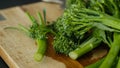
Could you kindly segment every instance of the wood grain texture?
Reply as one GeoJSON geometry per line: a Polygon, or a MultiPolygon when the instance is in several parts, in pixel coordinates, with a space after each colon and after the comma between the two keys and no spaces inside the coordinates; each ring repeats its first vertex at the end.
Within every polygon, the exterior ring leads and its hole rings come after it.
{"type": "Polygon", "coordinates": [[[63,11],[60,5],[53,3],[37,2],[39,3],[30,4],[21,6],[23,7],[21,7],[26,13],[27,11],[30,12],[31,15],[32,13],[33,17],[34,15],[37,20],[37,15],[35,15],[39,12],[43,13],[41,12],[43,11],[41,10],[46,9],[46,13],[47,21],[51,22],[56,20],[59,16],[62,16],[60,15],[64,12],[63,11]]]}
{"type": "Polygon", "coordinates": [[[36,13],[38,12],[42,12],[42,11],[45,7],[47,11],[47,21],[55,21],[63,12],[63,11],[60,7],[60,5],[55,4],[51,4],[42,2],[38,2],[38,3],[31,4],[20,6],[22,7],[16,7],[3,10],[0,10],[0,14],[1,14],[7,19],[4,21],[0,21],[0,55],[5,61],[9,66],[11,68],[83,68],[83,66],[85,66],[96,61],[106,55],[107,52],[106,47],[105,49],[103,45],[101,48],[101,46],[95,49],[89,53],[84,56],[83,56],[77,60],[73,60],[66,56],[61,54],[56,54],[52,46],[53,37],[52,36],[48,36],[48,48],[47,50],[46,55],[42,61],[43,62],[38,62],[34,61],[33,56],[36,50],[36,44],[34,40],[28,37],[23,33],[17,30],[7,29],[3,29],[6,27],[13,26],[17,27],[19,23],[27,27],[29,26],[31,21],[28,18],[25,14],[26,10],[27,11],[31,14],[37,18],[36,13]]]}

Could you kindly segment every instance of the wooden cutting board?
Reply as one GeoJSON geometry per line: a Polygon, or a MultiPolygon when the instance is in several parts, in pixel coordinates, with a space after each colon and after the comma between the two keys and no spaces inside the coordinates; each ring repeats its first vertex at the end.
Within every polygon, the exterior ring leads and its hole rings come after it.
{"type": "Polygon", "coordinates": [[[5,61],[9,66],[11,68],[84,68],[82,67],[92,62],[94,62],[98,59],[101,58],[106,55],[107,51],[103,46],[103,48],[99,47],[98,47],[97,51],[96,48],[92,54],[88,57],[84,56],[77,60],[73,60],[66,56],[59,54],[59,55],[55,53],[54,48],[53,50],[52,43],[53,39],[50,35],[48,41],[48,48],[46,54],[46,55],[42,61],[40,62],[38,62],[34,61],[33,56],[35,52],[37,47],[35,41],[32,39],[28,37],[23,33],[17,30],[7,29],[3,29],[6,27],[13,26],[17,27],[19,23],[27,27],[29,26],[31,22],[25,14],[26,11],[30,12],[30,14],[31,14],[37,18],[36,13],[39,12],[37,11],[42,12],[42,11],[45,7],[47,11],[47,20],[49,21],[53,21],[57,19],[62,13],[63,11],[60,7],[60,5],[54,4],[45,3],[41,2],[37,2],[39,3],[30,4],[18,7],[9,8],[9,9],[0,10],[0,15],[1,15],[7,20],[0,21],[0,55],[5,61]]]}

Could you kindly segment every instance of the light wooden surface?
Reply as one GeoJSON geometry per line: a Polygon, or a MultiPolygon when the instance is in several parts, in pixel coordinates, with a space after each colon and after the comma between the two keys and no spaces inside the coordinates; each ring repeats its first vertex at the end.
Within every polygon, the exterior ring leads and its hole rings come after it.
{"type": "Polygon", "coordinates": [[[83,65],[86,65],[90,63],[92,61],[96,59],[101,58],[107,53],[106,49],[101,49],[100,47],[99,51],[95,51],[89,58],[85,58],[84,56],[77,61],[71,59],[66,56],[58,54],[56,54],[52,46],[53,37],[49,36],[48,42],[48,48],[46,54],[46,55],[42,61],[43,62],[38,62],[34,61],[33,56],[35,52],[37,47],[36,48],[35,41],[28,37],[23,33],[19,31],[10,29],[6,29],[6,30],[3,28],[10,26],[16,26],[16,28],[18,24],[21,24],[28,27],[30,25],[30,21],[26,15],[25,14],[26,11],[30,12],[30,14],[31,14],[37,18],[36,13],[39,12],[37,11],[42,12],[42,11],[45,7],[47,11],[47,20],[49,21],[53,21],[57,19],[62,13],[63,12],[59,5],[40,2],[32,4],[31,4],[20,6],[22,7],[17,7],[1,10],[0,9],[0,14],[1,14],[7,19],[3,21],[0,21],[0,55],[5,61],[9,66],[11,68],[83,68],[82,64],[83,65]]]}
{"type": "Polygon", "coordinates": [[[63,11],[60,6],[60,5],[53,3],[50,4],[50,3],[39,2],[37,3],[32,4],[24,5],[21,7],[24,11],[28,11],[29,12],[34,16],[37,18],[36,15],[37,12],[41,12],[42,14],[42,10],[45,9],[46,9],[46,13],[47,21],[52,22],[50,21],[55,21],[60,15],[61,17],[61,15],[63,11]]]}

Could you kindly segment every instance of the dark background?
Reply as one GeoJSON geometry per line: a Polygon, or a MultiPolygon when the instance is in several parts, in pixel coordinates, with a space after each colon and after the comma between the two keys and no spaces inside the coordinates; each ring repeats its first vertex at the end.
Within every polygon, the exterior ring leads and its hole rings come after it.
{"type": "Polygon", "coordinates": [[[37,2],[42,1],[40,0],[0,0],[0,9],[2,9],[15,6],[26,4],[37,2]]]}
{"type": "MultiPolygon", "coordinates": [[[[42,0],[0,0],[0,9],[4,9],[15,6],[20,6],[21,5],[33,3],[41,1],[42,0]]],[[[0,68],[9,68],[2,58],[0,56],[0,68]]]]}
{"type": "Polygon", "coordinates": [[[5,63],[1,57],[0,58],[0,68],[9,68],[6,63],[5,63]]]}

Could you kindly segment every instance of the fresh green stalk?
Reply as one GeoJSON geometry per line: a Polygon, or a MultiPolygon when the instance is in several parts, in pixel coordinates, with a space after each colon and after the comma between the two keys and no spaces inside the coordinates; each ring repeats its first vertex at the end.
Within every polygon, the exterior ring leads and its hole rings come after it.
{"type": "Polygon", "coordinates": [[[36,42],[38,47],[37,51],[34,56],[34,59],[37,61],[41,61],[44,56],[44,55],[46,51],[47,44],[46,43],[46,39],[36,39],[36,42]]]}
{"type": "Polygon", "coordinates": [[[119,9],[115,3],[114,1],[116,0],[110,0],[111,4],[114,6],[114,10],[112,11],[114,11],[114,15],[113,16],[117,18],[119,18],[119,9]]]}
{"type": "Polygon", "coordinates": [[[40,25],[45,24],[43,20],[42,16],[40,12],[37,13],[39,14],[37,14],[40,22],[39,23],[40,25]]]}
{"type": "Polygon", "coordinates": [[[44,21],[45,25],[47,23],[46,18],[46,9],[43,9],[43,11],[44,21]]]}
{"type": "Polygon", "coordinates": [[[120,22],[119,24],[120,20],[111,16],[105,15],[107,16],[103,18],[105,19],[101,19],[103,24],[116,29],[120,30],[120,22]]]}
{"type": "Polygon", "coordinates": [[[115,30],[120,30],[120,22],[119,24],[120,20],[119,19],[109,15],[105,13],[96,11],[91,9],[84,8],[78,9],[78,7],[74,8],[76,9],[72,8],[74,9],[67,12],[71,13],[67,16],[71,15],[70,16],[70,19],[71,17],[73,21],[75,21],[83,23],[94,23],[92,24],[96,23],[100,23],[104,25],[109,27],[110,28],[117,29],[115,30]]]}
{"type": "Polygon", "coordinates": [[[101,64],[99,68],[111,68],[112,64],[116,58],[119,52],[120,48],[120,41],[119,43],[120,38],[120,34],[116,33],[114,33],[114,40],[112,44],[111,42],[111,47],[109,52],[103,63],[101,64]]]}
{"type": "MultiPolygon", "coordinates": [[[[41,61],[44,56],[44,55],[46,51],[47,44],[46,43],[46,33],[48,33],[49,29],[48,31],[46,26],[45,28],[45,21],[46,19],[43,20],[42,15],[41,17],[41,13],[38,13],[39,23],[37,22],[35,18],[28,13],[27,14],[27,15],[31,21],[32,23],[31,27],[28,29],[25,27],[21,25],[20,25],[19,29],[20,29],[27,33],[27,35],[28,33],[30,37],[36,40],[37,46],[37,50],[35,54],[34,55],[34,59],[37,61],[41,61]]],[[[45,15],[45,11],[44,9],[44,13],[45,15]]],[[[45,16],[44,17],[45,19],[45,16]]]]}
{"type": "Polygon", "coordinates": [[[102,4],[97,1],[98,6],[100,7],[102,12],[105,12],[105,10],[103,6],[104,5],[100,5],[102,4]]]}
{"type": "Polygon", "coordinates": [[[85,67],[86,68],[97,68],[101,65],[105,58],[103,58],[101,59],[96,62],[85,67]]]}
{"type": "Polygon", "coordinates": [[[97,44],[101,42],[102,41],[95,39],[97,38],[92,37],[92,38],[88,40],[81,45],[79,46],[81,47],[79,47],[73,51],[69,53],[70,58],[75,59],[76,59],[81,56],[85,54],[93,49],[99,45],[97,44]]]}
{"type": "Polygon", "coordinates": [[[19,25],[18,27],[20,28],[14,27],[6,27],[3,29],[13,29],[23,31],[28,37],[30,34],[29,29],[20,24],[19,25]]]}
{"type": "Polygon", "coordinates": [[[36,40],[37,46],[38,47],[36,52],[34,56],[34,59],[37,61],[41,61],[44,56],[44,55],[46,51],[47,46],[46,42],[47,44],[46,39],[46,35],[48,32],[52,32],[52,30],[48,29],[48,27],[46,25],[46,12],[47,11],[43,10],[44,18],[43,20],[41,13],[38,13],[39,23],[38,22],[33,16],[28,13],[26,13],[29,18],[30,19],[32,23],[30,27],[31,28],[27,28],[22,25],[19,25],[19,28],[17,28],[25,32],[27,35],[36,40]]]}
{"type": "Polygon", "coordinates": [[[46,25],[45,27],[46,23],[46,11],[44,8],[43,12],[44,20],[42,17],[41,13],[38,13],[39,21],[40,19],[39,26],[39,27],[35,27],[37,28],[41,27],[40,28],[39,30],[38,28],[38,33],[35,35],[39,37],[37,37],[35,38],[37,45],[38,46],[37,51],[34,56],[34,59],[37,61],[41,61],[43,58],[47,48],[47,46],[46,42],[47,44],[46,39],[46,33],[50,32],[49,31],[49,29],[47,29],[46,25]],[[42,30],[43,30],[43,31],[42,32],[42,30]],[[42,33],[39,33],[40,32],[42,33]],[[39,36],[39,35],[40,35],[41,36],[39,36]]]}
{"type": "Polygon", "coordinates": [[[120,56],[117,64],[117,67],[115,68],[120,68],[120,56]]]}
{"type": "Polygon", "coordinates": [[[26,14],[31,21],[32,25],[36,23],[37,22],[35,18],[31,15],[29,14],[31,13],[26,12],[26,14]]]}

